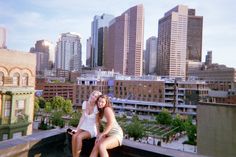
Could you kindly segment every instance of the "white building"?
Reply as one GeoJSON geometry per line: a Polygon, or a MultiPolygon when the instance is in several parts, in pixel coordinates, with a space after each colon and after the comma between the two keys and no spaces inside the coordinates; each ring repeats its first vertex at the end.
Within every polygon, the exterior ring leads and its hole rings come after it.
{"type": "Polygon", "coordinates": [[[73,33],[67,32],[69,33],[62,33],[57,43],[56,48],[56,68],[58,69],[74,71],[80,71],[82,68],[82,51],[81,38],[79,34],[73,33]]]}

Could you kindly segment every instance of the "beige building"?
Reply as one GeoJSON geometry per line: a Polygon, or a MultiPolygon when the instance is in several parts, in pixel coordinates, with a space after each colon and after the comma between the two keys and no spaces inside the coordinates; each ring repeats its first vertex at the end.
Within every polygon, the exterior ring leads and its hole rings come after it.
{"type": "Polygon", "coordinates": [[[201,104],[197,106],[197,140],[198,154],[217,157],[235,157],[236,155],[236,133],[235,135],[236,129],[236,105],[213,103],[201,103],[201,104]]]}
{"type": "Polygon", "coordinates": [[[210,68],[204,70],[192,71],[192,73],[190,73],[190,76],[194,76],[200,78],[198,79],[204,80],[208,83],[209,87],[213,90],[219,90],[226,91],[230,89],[234,89],[236,86],[236,70],[233,68],[228,68],[224,66],[216,65],[212,65],[212,67],[208,67],[210,68]]]}
{"type": "Polygon", "coordinates": [[[104,60],[105,69],[110,70],[114,69],[114,71],[126,75],[133,75],[140,76],[142,75],[143,59],[143,49],[144,27],[144,10],[143,5],[138,5],[129,9],[122,14],[111,21],[108,29],[108,40],[107,49],[105,49],[104,60]]]}
{"type": "Polygon", "coordinates": [[[34,54],[14,51],[4,49],[0,49],[0,110],[0,140],[6,140],[11,138],[15,138],[24,135],[28,135],[32,133],[32,127],[34,108],[34,95],[35,79],[36,61],[36,57],[34,54]]]}
{"type": "Polygon", "coordinates": [[[159,20],[158,29],[158,75],[168,76],[175,77],[179,77],[185,79],[186,75],[186,57],[187,41],[188,11],[188,7],[187,6],[179,5],[169,11],[165,13],[164,17],[159,20]]]}

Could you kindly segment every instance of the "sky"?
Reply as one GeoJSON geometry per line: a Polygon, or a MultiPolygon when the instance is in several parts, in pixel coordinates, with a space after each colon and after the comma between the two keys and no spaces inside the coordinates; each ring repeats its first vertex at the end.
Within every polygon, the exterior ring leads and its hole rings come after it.
{"type": "Polygon", "coordinates": [[[120,15],[128,9],[139,4],[143,4],[145,12],[144,41],[145,41],[152,36],[157,36],[158,31],[158,20],[164,16],[164,13],[180,4],[196,9],[196,15],[203,16],[203,38],[202,61],[204,61],[207,50],[213,50],[213,62],[236,68],[236,17],[234,12],[236,9],[236,0],[0,0],[0,26],[7,28],[7,47],[10,49],[28,52],[30,48],[34,46],[35,42],[43,39],[51,41],[55,45],[61,33],[70,32],[76,32],[81,35],[83,64],[85,62],[86,46],[86,41],[91,35],[91,23],[95,15],[101,15],[105,13],[114,15],[115,17],[120,15]]]}

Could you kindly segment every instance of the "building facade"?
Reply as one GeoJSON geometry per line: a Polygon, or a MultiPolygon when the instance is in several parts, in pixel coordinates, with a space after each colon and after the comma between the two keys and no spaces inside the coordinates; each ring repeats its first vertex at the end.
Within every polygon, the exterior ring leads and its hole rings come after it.
{"type": "Polygon", "coordinates": [[[212,103],[201,103],[201,104],[197,106],[197,140],[198,154],[200,154],[208,156],[221,157],[223,156],[232,157],[236,156],[236,150],[235,152],[236,142],[235,144],[236,138],[235,134],[236,126],[236,105],[234,104],[212,103]]]}
{"type": "Polygon", "coordinates": [[[54,48],[52,43],[46,40],[40,40],[35,42],[35,47],[31,48],[30,52],[32,53],[36,53],[36,71],[37,75],[44,74],[44,71],[48,70],[52,70],[54,65],[55,57],[55,53],[54,48]]]}
{"type": "Polygon", "coordinates": [[[62,33],[57,43],[56,48],[56,68],[59,69],[73,71],[81,71],[82,67],[82,51],[81,38],[79,34],[73,33],[67,32],[69,33],[62,33]]]}
{"type": "Polygon", "coordinates": [[[152,74],[156,73],[157,67],[157,38],[153,36],[153,37],[148,38],[146,42],[145,59],[145,74],[152,74]]]}
{"type": "Polygon", "coordinates": [[[169,11],[165,13],[164,17],[159,20],[158,27],[158,74],[160,75],[176,77],[181,77],[179,78],[185,79],[186,73],[186,55],[187,41],[188,11],[188,7],[187,6],[179,5],[169,11]]]}
{"type": "Polygon", "coordinates": [[[20,136],[32,134],[32,128],[34,109],[34,96],[36,61],[36,55],[29,53],[18,52],[5,49],[0,49],[1,56],[0,59],[0,140],[6,140],[12,138],[16,138],[20,136]]]}
{"type": "Polygon", "coordinates": [[[92,67],[102,66],[103,64],[104,50],[105,52],[104,42],[105,32],[104,32],[105,27],[108,27],[109,23],[114,17],[113,15],[105,14],[104,14],[100,16],[95,15],[92,24],[91,41],[91,47],[92,45],[91,54],[91,63],[92,67]]]}
{"type": "Polygon", "coordinates": [[[203,16],[196,16],[195,11],[195,9],[188,9],[188,19],[187,36],[187,60],[196,61],[201,62],[202,54],[202,43],[203,25],[203,16]]]}
{"type": "Polygon", "coordinates": [[[117,17],[111,21],[108,30],[108,49],[105,53],[110,53],[105,55],[106,56],[105,60],[109,60],[105,65],[106,69],[110,70],[114,69],[114,71],[126,75],[133,75],[140,76],[142,75],[143,59],[143,48],[144,26],[144,10],[143,5],[138,5],[129,9],[121,15],[117,17]]]}

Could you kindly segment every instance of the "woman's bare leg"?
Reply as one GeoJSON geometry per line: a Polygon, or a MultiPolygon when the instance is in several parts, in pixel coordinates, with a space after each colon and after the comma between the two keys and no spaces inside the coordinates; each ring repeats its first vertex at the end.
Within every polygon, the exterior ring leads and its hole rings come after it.
{"type": "Polygon", "coordinates": [[[107,149],[111,149],[116,147],[119,146],[119,142],[117,138],[113,136],[108,137],[104,138],[101,142],[99,142],[98,148],[100,156],[101,157],[109,157],[109,155],[107,151],[107,149]]]}
{"type": "Polygon", "coordinates": [[[80,155],[80,154],[82,147],[82,143],[84,139],[88,139],[92,137],[91,136],[89,132],[85,131],[84,131],[80,133],[79,134],[77,137],[76,141],[77,143],[75,149],[75,157],[79,157],[80,155]]]}
{"type": "Polygon", "coordinates": [[[82,132],[82,130],[78,130],[75,134],[72,134],[72,156],[75,157],[75,150],[77,149],[75,149],[77,144],[77,140],[76,140],[78,135],[82,132]]]}
{"type": "Polygon", "coordinates": [[[98,143],[95,142],[94,146],[90,155],[90,157],[97,157],[99,152],[98,145],[99,147],[99,143],[97,142],[98,143]]]}

